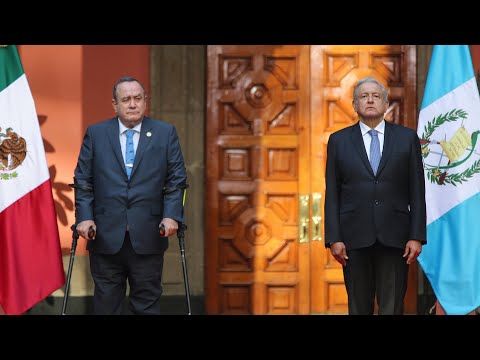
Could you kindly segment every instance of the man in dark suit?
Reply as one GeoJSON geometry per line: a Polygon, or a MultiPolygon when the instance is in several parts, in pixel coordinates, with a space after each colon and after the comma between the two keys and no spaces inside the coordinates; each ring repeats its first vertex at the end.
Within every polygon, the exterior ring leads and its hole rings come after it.
{"type": "Polygon", "coordinates": [[[146,108],[146,96],[143,84],[131,77],[123,77],[118,80],[113,89],[113,107],[117,117],[89,126],[84,137],[75,172],[75,195],[77,230],[82,237],[87,238],[90,226],[97,232],[95,238],[88,241],[90,267],[95,286],[94,295],[94,314],[119,314],[126,294],[126,280],[130,286],[128,309],[132,314],[160,314],[159,300],[162,293],[161,281],[164,253],[168,246],[168,236],[176,233],[178,222],[183,222],[183,187],[186,181],[186,170],[175,126],[144,116],[146,108]],[[159,224],[165,226],[165,237],[159,236],[159,224]]]}
{"type": "Polygon", "coordinates": [[[353,91],[353,106],[359,117],[360,122],[332,134],[329,139],[327,150],[325,216],[325,244],[338,262],[342,264],[348,299],[349,314],[373,314],[375,294],[378,302],[378,314],[402,314],[408,279],[408,265],[415,261],[422,249],[422,244],[426,244],[426,213],[424,173],[419,138],[414,130],[386,122],[384,116],[389,104],[386,88],[373,78],[365,78],[358,81],[353,91]]]}

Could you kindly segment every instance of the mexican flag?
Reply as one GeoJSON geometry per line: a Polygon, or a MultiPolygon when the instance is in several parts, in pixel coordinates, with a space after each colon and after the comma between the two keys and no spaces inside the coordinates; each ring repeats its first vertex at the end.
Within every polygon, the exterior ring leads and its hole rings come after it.
{"type": "Polygon", "coordinates": [[[48,168],[39,124],[33,99],[16,47],[1,45],[0,50],[0,305],[7,314],[21,314],[62,286],[65,281],[56,216],[48,168]]]}
{"type": "Polygon", "coordinates": [[[418,125],[418,133],[422,148],[426,186],[427,224],[427,243],[418,259],[431,284],[438,301],[447,314],[468,314],[480,306],[480,141],[480,99],[468,45],[434,45],[418,125]]]}

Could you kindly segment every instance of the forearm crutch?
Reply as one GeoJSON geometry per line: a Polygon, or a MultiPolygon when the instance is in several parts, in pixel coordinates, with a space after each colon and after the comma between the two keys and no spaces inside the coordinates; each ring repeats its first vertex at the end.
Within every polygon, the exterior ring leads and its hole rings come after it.
{"type": "Polygon", "coordinates": [[[73,266],[78,239],[79,235],[76,229],[76,224],[75,224],[71,226],[72,234],[72,244],[71,248],[69,265],[68,270],[66,283],[63,302],[62,310],[61,315],[66,315],[66,309],[68,300],[70,285],[73,266]]]}
{"type": "MultiPolygon", "coordinates": [[[[63,304],[62,309],[62,315],[66,315],[66,309],[68,300],[69,292],[74,261],[77,244],[79,236],[78,232],[76,228],[77,224],[71,225],[72,235],[72,245],[70,254],[70,258],[65,289],[63,304]]],[[[91,226],[88,233],[89,240],[95,236],[95,230],[91,226]]]]}
{"type": "MultiPolygon", "coordinates": [[[[191,310],[190,295],[188,276],[186,260],[185,251],[185,236],[184,234],[187,228],[186,223],[179,222],[178,224],[177,235],[179,242],[184,282],[185,291],[186,295],[186,302],[188,311],[188,315],[192,314],[191,310]]],[[[183,184],[173,188],[164,189],[164,194],[167,194],[175,190],[179,189],[183,189],[183,195],[182,214],[184,213],[184,209],[186,196],[186,189],[188,188],[188,184],[183,184]]],[[[165,232],[164,224],[161,224],[159,229],[160,235],[164,236],[165,232]]]]}
{"type": "MultiPolygon", "coordinates": [[[[71,279],[73,268],[74,259],[79,236],[78,232],[76,228],[77,226],[77,222],[71,226],[72,234],[72,243],[70,255],[69,265],[68,269],[66,282],[63,302],[61,315],[66,315],[66,310],[69,294],[71,279]]],[[[87,185],[69,184],[70,187],[75,188],[79,188],[88,191],[92,191],[91,187],[87,185]]],[[[88,233],[89,240],[90,239],[94,238],[95,234],[95,230],[90,226],[88,233]]]]}

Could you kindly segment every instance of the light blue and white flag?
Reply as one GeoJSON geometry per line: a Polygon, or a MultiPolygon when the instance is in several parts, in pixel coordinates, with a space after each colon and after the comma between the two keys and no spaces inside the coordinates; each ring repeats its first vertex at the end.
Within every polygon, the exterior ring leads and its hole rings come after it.
{"type": "Polygon", "coordinates": [[[467,314],[480,306],[480,148],[478,137],[480,130],[480,98],[468,45],[434,45],[418,125],[418,133],[422,146],[426,186],[427,224],[427,242],[418,260],[429,280],[439,302],[447,314],[467,314]]]}

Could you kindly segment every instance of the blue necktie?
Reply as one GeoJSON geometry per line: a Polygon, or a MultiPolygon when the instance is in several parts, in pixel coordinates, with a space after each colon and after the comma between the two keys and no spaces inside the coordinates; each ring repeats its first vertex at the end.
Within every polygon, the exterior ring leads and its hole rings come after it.
{"type": "Polygon", "coordinates": [[[133,129],[129,129],[127,130],[126,131],[126,135],[127,139],[126,141],[125,160],[126,172],[129,179],[133,168],[134,160],[135,156],[133,140],[133,136],[135,131],[133,129]]]}
{"type": "Polygon", "coordinates": [[[370,130],[369,133],[371,135],[370,154],[370,162],[375,175],[377,174],[377,170],[380,162],[381,156],[380,149],[380,145],[378,137],[378,132],[375,130],[370,130]]]}

